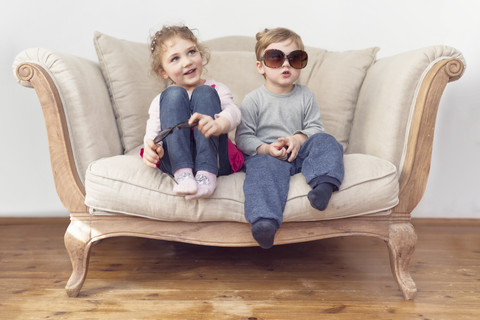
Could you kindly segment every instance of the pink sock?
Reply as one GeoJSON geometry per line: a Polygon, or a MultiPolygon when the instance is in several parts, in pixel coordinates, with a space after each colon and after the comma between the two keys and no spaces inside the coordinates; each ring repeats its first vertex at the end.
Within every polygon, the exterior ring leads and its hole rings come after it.
{"type": "Polygon", "coordinates": [[[197,185],[197,192],[184,197],[188,200],[210,197],[214,192],[216,188],[216,175],[207,171],[200,170],[196,174],[195,178],[197,185]]]}
{"type": "Polygon", "coordinates": [[[194,194],[197,192],[197,184],[194,178],[193,173],[191,168],[182,168],[175,171],[174,175],[176,183],[173,189],[174,192],[179,195],[194,194]]]}

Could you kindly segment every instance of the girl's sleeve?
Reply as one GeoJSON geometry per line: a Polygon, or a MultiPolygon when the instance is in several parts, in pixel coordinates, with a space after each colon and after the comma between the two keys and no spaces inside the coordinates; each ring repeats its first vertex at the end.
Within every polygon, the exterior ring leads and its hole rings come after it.
{"type": "Polygon", "coordinates": [[[231,92],[227,86],[219,82],[215,82],[215,88],[220,97],[222,111],[219,114],[215,115],[215,118],[222,116],[228,119],[230,123],[229,131],[235,129],[239,124],[241,120],[241,114],[240,110],[234,102],[233,100],[233,96],[231,92]]]}
{"type": "Polygon", "coordinates": [[[148,111],[149,115],[149,117],[146,124],[146,133],[144,137],[144,144],[146,144],[146,140],[149,139],[153,140],[158,134],[161,130],[160,117],[160,105],[159,107],[160,99],[160,95],[157,95],[152,101],[148,111]]]}

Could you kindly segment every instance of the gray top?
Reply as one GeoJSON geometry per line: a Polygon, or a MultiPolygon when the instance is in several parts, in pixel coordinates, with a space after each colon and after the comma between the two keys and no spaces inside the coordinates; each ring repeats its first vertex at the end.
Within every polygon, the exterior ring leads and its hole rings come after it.
{"type": "Polygon", "coordinates": [[[324,132],[324,127],[321,120],[319,107],[314,95],[308,87],[296,84],[291,92],[287,94],[281,95],[273,93],[263,86],[249,93],[243,101],[240,109],[242,117],[240,124],[237,128],[235,140],[238,148],[248,155],[255,155],[258,147],[265,143],[269,144],[273,142],[278,142],[277,138],[291,136],[297,133],[302,133],[309,137],[314,134],[320,132],[324,132]]]}

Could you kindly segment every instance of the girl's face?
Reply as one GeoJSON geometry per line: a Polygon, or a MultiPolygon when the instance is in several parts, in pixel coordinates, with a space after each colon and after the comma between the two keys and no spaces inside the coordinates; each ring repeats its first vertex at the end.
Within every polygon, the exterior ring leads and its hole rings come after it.
{"type": "MultiPolygon", "coordinates": [[[[265,76],[265,86],[272,92],[279,94],[284,94],[288,93],[293,89],[294,83],[300,76],[300,69],[296,69],[290,66],[288,59],[285,60],[282,66],[278,68],[270,68],[265,65],[263,61],[257,61],[256,66],[259,73],[265,76]]],[[[280,50],[287,55],[296,50],[301,49],[291,40],[286,40],[286,41],[270,44],[264,51],[264,52],[270,49],[275,49],[280,50]]]]}
{"type": "Polygon", "coordinates": [[[162,55],[162,69],[159,70],[159,74],[166,79],[171,79],[176,85],[184,87],[187,91],[195,88],[203,84],[204,81],[201,77],[203,68],[201,55],[196,46],[192,41],[184,39],[180,37],[175,37],[165,42],[165,50],[162,55]]]}

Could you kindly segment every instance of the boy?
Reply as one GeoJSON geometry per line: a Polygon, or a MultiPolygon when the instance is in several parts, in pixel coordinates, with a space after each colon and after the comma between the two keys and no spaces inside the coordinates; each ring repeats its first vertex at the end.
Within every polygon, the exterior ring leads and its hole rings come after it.
{"type": "Polygon", "coordinates": [[[252,235],[261,247],[265,249],[272,248],[276,232],[281,225],[289,187],[290,176],[301,172],[312,189],[308,195],[311,206],[319,210],[325,210],[333,192],[338,190],[344,176],[343,157],[343,148],[332,136],[325,133],[320,117],[319,107],[312,92],[306,87],[295,83],[308,60],[301,38],[293,31],[283,28],[277,28],[258,33],[256,47],[257,71],[265,77],[265,85],[249,93],[245,98],[241,106],[242,120],[236,131],[236,145],[245,155],[245,165],[246,177],[244,182],[245,204],[245,217],[252,227],[252,235]]]}

